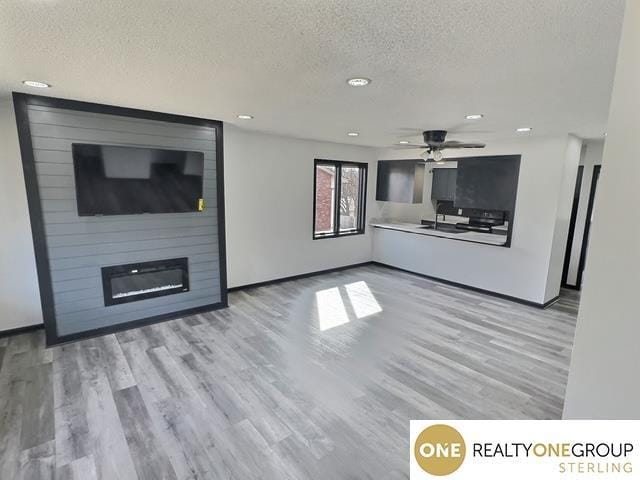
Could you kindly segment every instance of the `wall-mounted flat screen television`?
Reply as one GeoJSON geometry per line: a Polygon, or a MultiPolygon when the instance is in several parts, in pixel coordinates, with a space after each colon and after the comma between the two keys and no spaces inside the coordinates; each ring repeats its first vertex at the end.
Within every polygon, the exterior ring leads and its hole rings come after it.
{"type": "Polygon", "coordinates": [[[82,216],[188,212],[199,211],[203,195],[204,154],[200,152],[119,146],[73,143],[72,147],[78,215],[82,216]]]}

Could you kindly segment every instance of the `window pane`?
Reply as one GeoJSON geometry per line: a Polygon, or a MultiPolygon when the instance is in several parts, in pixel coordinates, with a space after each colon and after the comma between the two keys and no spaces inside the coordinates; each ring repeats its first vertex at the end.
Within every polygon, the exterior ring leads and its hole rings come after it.
{"type": "Polygon", "coordinates": [[[360,167],[343,166],[341,171],[340,214],[340,231],[348,231],[358,229],[358,224],[360,204],[360,167]]]}
{"type": "Polygon", "coordinates": [[[336,167],[329,165],[317,165],[315,175],[316,175],[315,222],[314,230],[315,234],[322,234],[333,233],[334,229],[334,218],[335,205],[336,167]]]}

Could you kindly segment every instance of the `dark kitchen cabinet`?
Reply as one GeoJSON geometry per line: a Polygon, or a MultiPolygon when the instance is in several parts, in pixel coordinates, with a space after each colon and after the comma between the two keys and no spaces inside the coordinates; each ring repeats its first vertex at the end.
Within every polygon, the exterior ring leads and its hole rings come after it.
{"type": "Polygon", "coordinates": [[[418,159],[414,160],[378,160],[377,173],[376,200],[403,203],[422,203],[423,198],[425,165],[423,160],[418,159]]]}
{"type": "Polygon", "coordinates": [[[455,203],[455,207],[485,210],[514,211],[520,166],[520,155],[507,155],[503,156],[463,158],[458,161],[455,203]]]}
{"type": "Polygon", "coordinates": [[[434,168],[432,171],[433,176],[432,183],[431,199],[443,201],[454,201],[456,192],[457,169],[453,168],[434,168]]]}

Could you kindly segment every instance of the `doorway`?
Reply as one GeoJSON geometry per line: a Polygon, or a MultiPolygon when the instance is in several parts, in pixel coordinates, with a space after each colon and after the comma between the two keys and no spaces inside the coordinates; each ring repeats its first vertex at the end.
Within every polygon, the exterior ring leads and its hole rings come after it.
{"type": "Polygon", "coordinates": [[[582,283],[583,273],[586,261],[590,231],[593,214],[593,210],[599,177],[601,169],[601,165],[595,165],[594,167],[590,190],[585,225],[582,243],[577,275],[576,288],[580,289],[582,283]]]}
{"type": "Polygon", "coordinates": [[[575,231],[581,191],[582,179],[583,181],[584,166],[579,166],[574,190],[574,194],[568,234],[561,281],[561,285],[565,288],[577,288],[574,286],[568,285],[567,281],[570,263],[571,263],[571,254],[575,231]]]}

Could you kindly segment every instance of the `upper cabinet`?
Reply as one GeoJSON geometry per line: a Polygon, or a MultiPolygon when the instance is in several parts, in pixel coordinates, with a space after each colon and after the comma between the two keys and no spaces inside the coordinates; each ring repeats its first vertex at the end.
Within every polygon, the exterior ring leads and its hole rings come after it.
{"type": "Polygon", "coordinates": [[[424,161],[419,159],[413,160],[378,160],[377,172],[376,200],[403,203],[422,203],[423,197],[425,166],[424,161]]]}
{"type": "Polygon", "coordinates": [[[432,171],[433,177],[432,182],[431,199],[442,201],[454,201],[456,192],[457,169],[453,168],[434,168],[432,171]]]}
{"type": "Polygon", "coordinates": [[[458,163],[455,202],[456,208],[467,208],[489,210],[514,211],[519,173],[520,155],[476,157],[461,159],[458,163]]]}

